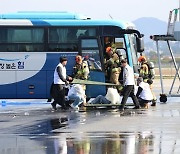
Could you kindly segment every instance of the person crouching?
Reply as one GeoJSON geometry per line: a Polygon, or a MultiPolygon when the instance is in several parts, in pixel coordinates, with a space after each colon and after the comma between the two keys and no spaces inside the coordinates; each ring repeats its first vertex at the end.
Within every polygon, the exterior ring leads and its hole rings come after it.
{"type": "Polygon", "coordinates": [[[73,102],[70,106],[74,109],[79,110],[79,105],[83,103],[84,105],[86,102],[85,87],[85,85],[75,84],[73,84],[70,88],[68,92],[68,99],[73,101],[73,102]]]}
{"type": "Polygon", "coordinates": [[[136,94],[137,99],[138,98],[140,105],[142,108],[146,108],[147,110],[148,106],[148,103],[152,101],[153,97],[150,87],[150,84],[152,84],[152,80],[150,79],[147,80],[147,83],[143,81],[143,78],[141,77],[140,76],[137,80],[138,90],[136,94]]]}

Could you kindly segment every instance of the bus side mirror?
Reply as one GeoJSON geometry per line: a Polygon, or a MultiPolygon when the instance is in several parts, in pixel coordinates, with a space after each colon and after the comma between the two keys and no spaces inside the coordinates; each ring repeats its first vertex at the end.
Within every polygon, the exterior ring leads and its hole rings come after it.
{"type": "Polygon", "coordinates": [[[144,40],[143,35],[141,38],[137,37],[136,39],[137,45],[137,52],[141,53],[142,52],[144,51],[144,40]]]}

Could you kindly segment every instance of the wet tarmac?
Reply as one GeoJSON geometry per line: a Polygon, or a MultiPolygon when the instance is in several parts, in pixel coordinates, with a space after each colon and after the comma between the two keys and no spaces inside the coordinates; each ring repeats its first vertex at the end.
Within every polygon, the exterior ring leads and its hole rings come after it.
{"type": "Polygon", "coordinates": [[[52,111],[50,106],[47,102],[41,103],[32,103],[24,102],[13,104],[15,103],[0,103],[0,154],[158,154],[180,154],[180,97],[171,97],[166,104],[158,103],[156,107],[149,107],[149,109],[141,109],[135,110],[131,109],[127,109],[123,112],[120,112],[116,109],[110,109],[108,110],[100,108],[95,110],[83,110],[79,111],[69,110],[65,111],[60,109],[57,111],[52,111]]]}

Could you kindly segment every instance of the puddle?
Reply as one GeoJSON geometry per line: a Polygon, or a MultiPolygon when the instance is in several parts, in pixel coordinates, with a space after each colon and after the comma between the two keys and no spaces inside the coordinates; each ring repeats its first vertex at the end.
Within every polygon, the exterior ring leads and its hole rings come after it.
{"type": "Polygon", "coordinates": [[[36,153],[41,154],[45,154],[49,153],[54,154],[105,154],[103,153],[110,154],[152,154],[156,153],[161,154],[180,154],[180,139],[173,133],[168,134],[161,132],[150,132],[146,131],[144,132],[104,132],[82,133],[56,133],[52,135],[24,136],[5,136],[7,137],[0,136],[0,142],[1,146],[0,149],[0,153],[17,154],[21,153],[26,154],[32,154],[36,153]]]}

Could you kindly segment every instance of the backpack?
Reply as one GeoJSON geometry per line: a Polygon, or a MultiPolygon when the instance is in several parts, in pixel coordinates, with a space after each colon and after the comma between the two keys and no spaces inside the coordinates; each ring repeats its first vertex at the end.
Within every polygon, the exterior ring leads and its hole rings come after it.
{"type": "Polygon", "coordinates": [[[150,79],[154,79],[155,77],[154,63],[152,62],[148,62],[146,63],[148,67],[148,73],[149,71],[148,78],[150,79]]]}

